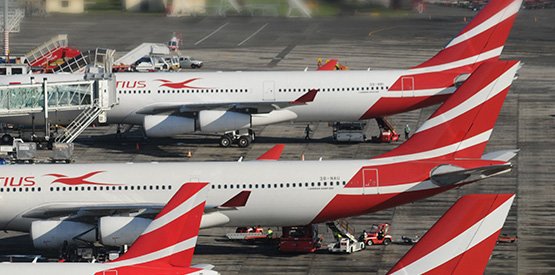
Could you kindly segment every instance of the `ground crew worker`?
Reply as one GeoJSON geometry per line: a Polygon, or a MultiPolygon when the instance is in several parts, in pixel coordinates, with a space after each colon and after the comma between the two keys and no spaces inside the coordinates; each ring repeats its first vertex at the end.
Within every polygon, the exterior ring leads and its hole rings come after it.
{"type": "Polygon", "coordinates": [[[322,65],[322,60],[320,57],[317,62],[318,62],[318,67],[319,69],[322,65]]]}
{"type": "Polygon", "coordinates": [[[268,227],[267,234],[267,238],[271,239],[272,237],[273,239],[273,231],[269,228],[268,227]]]}
{"type": "Polygon", "coordinates": [[[340,233],[336,232],[334,232],[334,239],[335,237],[336,241],[341,241],[339,240],[343,237],[342,236],[340,233]]]}
{"type": "Polygon", "coordinates": [[[306,134],[305,139],[306,140],[310,140],[310,136],[309,135],[312,130],[311,129],[309,125],[308,123],[305,129],[306,134]]]}
{"type": "Polygon", "coordinates": [[[404,130],[405,132],[405,139],[408,139],[409,137],[409,135],[411,130],[408,124],[407,124],[404,130]]]}
{"type": "Polygon", "coordinates": [[[121,128],[120,124],[117,124],[116,131],[116,138],[118,138],[118,139],[122,137],[121,132],[121,128]]]}

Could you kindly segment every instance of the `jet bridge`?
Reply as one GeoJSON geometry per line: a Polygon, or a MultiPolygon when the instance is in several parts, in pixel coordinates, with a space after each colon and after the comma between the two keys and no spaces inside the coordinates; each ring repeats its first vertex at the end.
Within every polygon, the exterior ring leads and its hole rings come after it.
{"type": "Polygon", "coordinates": [[[82,111],[80,115],[61,133],[56,137],[55,142],[70,143],[92,123],[95,119],[99,118],[99,122],[105,122],[106,117],[101,114],[116,105],[116,84],[115,79],[111,73],[86,73],[88,74],[67,75],[66,81],[56,81],[60,78],[50,74],[44,75],[44,78],[35,80],[35,76],[30,76],[30,83],[15,83],[5,86],[0,86],[0,116],[32,116],[43,115],[45,125],[45,138],[50,139],[50,132],[49,113],[56,112],[60,113],[82,111]]]}

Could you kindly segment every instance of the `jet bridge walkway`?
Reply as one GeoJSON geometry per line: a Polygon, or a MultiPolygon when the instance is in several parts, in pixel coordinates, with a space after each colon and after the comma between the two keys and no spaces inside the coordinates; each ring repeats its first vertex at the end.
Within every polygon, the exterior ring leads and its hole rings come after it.
{"type": "Polygon", "coordinates": [[[70,143],[92,123],[96,119],[105,120],[105,116],[99,116],[104,112],[114,106],[116,102],[116,84],[112,74],[104,74],[83,74],[83,79],[73,81],[55,82],[49,82],[46,77],[41,83],[35,83],[32,76],[29,84],[14,84],[6,86],[0,86],[0,116],[20,116],[41,114],[44,116],[45,128],[45,137],[50,137],[50,126],[48,117],[51,112],[77,111],[82,110],[82,112],[69,127],[55,138],[56,142],[70,143]]]}

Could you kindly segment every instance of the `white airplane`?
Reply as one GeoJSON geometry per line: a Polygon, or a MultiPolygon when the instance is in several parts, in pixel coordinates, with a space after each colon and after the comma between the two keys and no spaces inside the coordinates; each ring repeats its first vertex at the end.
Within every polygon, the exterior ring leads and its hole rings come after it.
{"type": "Polygon", "coordinates": [[[38,274],[47,275],[61,274],[84,275],[145,275],[149,274],[168,275],[218,275],[216,271],[210,270],[213,266],[209,265],[191,266],[192,259],[197,240],[202,214],[205,206],[208,189],[208,183],[191,183],[183,185],[146,229],[128,251],[116,260],[105,263],[37,263],[35,259],[32,263],[0,263],[0,274],[34,275],[38,274]]]}
{"type": "MultiPolygon", "coordinates": [[[[195,194],[192,199],[190,194],[200,190],[205,191],[207,183],[192,183],[183,185],[158,216],[149,226],[126,254],[114,261],[105,263],[0,263],[0,272],[9,274],[32,275],[39,273],[44,275],[57,274],[94,275],[185,274],[219,274],[211,269],[212,265],[201,265],[202,269],[190,266],[204,204],[205,200],[200,203],[200,194],[195,194]]],[[[433,273],[438,274],[479,274],[483,273],[514,199],[514,194],[492,195],[468,195],[459,199],[422,238],[388,273],[396,275],[433,273]]]]}
{"type": "Polygon", "coordinates": [[[285,226],[306,225],[374,212],[418,200],[470,183],[510,171],[512,166],[508,161],[516,154],[515,150],[483,154],[506,95],[520,65],[518,61],[494,61],[483,63],[476,71],[418,130],[410,139],[386,154],[367,160],[301,161],[266,161],[277,158],[274,150],[264,155],[262,160],[239,162],[139,163],[0,166],[0,229],[30,232],[35,246],[39,248],[57,248],[65,241],[71,242],[74,236],[94,241],[97,234],[105,245],[122,245],[132,243],[138,235],[150,222],[149,215],[155,214],[184,182],[210,182],[210,190],[201,227],[220,226],[243,226],[253,224],[268,226],[285,226]]]}
{"type": "Polygon", "coordinates": [[[461,198],[447,211],[421,239],[418,243],[407,252],[404,257],[387,273],[393,275],[424,274],[484,274],[487,264],[514,199],[514,194],[468,195],[461,198]]]}
{"type": "MultiPolygon", "coordinates": [[[[492,0],[473,20],[436,55],[424,63],[406,70],[322,71],[214,72],[160,73],[116,73],[118,105],[106,112],[107,123],[114,124],[141,125],[148,137],[163,137],[195,132],[228,132],[220,140],[221,146],[229,146],[233,141],[244,147],[248,146],[254,137],[251,127],[289,121],[314,122],[356,121],[382,117],[433,105],[445,101],[468,76],[483,62],[498,60],[521,4],[522,0],[492,0]],[[237,135],[234,130],[242,130],[237,135]]],[[[32,75],[40,83],[44,77],[50,82],[82,80],[83,74],[32,75]]],[[[72,121],[79,113],[66,111],[49,113],[50,123],[64,125],[72,121]]],[[[29,115],[11,115],[0,118],[0,122],[31,125],[33,118],[29,115]]],[[[29,75],[0,78],[0,85],[32,83],[29,75]]],[[[36,116],[34,123],[43,124],[44,118],[36,116]]]]}

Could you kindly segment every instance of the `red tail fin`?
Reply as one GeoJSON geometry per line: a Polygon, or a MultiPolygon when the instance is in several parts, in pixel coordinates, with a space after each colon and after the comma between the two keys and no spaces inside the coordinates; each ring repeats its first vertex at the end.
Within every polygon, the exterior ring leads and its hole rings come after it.
{"type": "Polygon", "coordinates": [[[467,195],[458,200],[421,239],[394,267],[388,274],[483,274],[490,256],[496,243],[499,234],[507,216],[514,198],[514,194],[506,194],[504,195],[467,195]]]}
{"type": "Polygon", "coordinates": [[[265,153],[258,158],[256,159],[259,160],[279,160],[280,157],[285,146],[284,144],[277,144],[265,153]]]}
{"type": "Polygon", "coordinates": [[[208,188],[208,183],[186,183],[178,191],[126,253],[111,263],[118,263],[122,265],[139,265],[143,266],[147,265],[185,267],[189,267],[191,262],[205,205],[208,188]]]}
{"type": "Polygon", "coordinates": [[[338,61],[337,59],[333,59],[323,65],[316,70],[319,71],[332,71],[334,70],[336,65],[337,65],[338,61]]]}
{"type": "Polygon", "coordinates": [[[465,27],[457,36],[453,38],[447,46],[436,55],[429,60],[413,68],[414,69],[429,68],[437,66],[441,66],[440,70],[449,69],[465,66],[470,66],[475,67],[483,62],[488,61],[497,60],[501,53],[514,21],[523,0],[491,0],[465,27]]]}
{"type": "Polygon", "coordinates": [[[434,114],[425,122],[420,127],[412,137],[404,143],[393,150],[377,158],[426,153],[425,158],[438,158],[442,157],[455,158],[480,158],[488,141],[506,95],[513,80],[519,65],[519,61],[496,61],[482,64],[434,114]]]}

